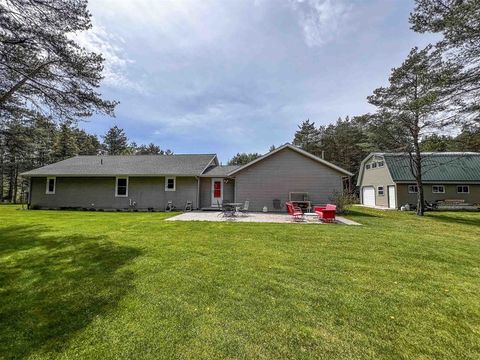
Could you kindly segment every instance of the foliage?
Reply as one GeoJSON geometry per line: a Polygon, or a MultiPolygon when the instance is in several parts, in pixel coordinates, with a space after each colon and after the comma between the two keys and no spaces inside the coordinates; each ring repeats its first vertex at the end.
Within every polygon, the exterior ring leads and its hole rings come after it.
{"type": "Polygon", "coordinates": [[[480,2],[476,0],[416,0],[415,9],[410,18],[413,30],[422,33],[429,32],[438,33],[443,36],[437,47],[453,62],[464,68],[462,74],[455,83],[455,95],[467,104],[457,109],[460,113],[470,115],[475,122],[480,126],[480,17],[480,2]]]}
{"type": "Polygon", "coordinates": [[[91,17],[87,9],[87,0],[72,0],[64,1],[48,0],[42,1],[8,0],[0,3],[0,26],[2,30],[0,36],[0,114],[4,121],[6,117],[17,116],[19,111],[29,115],[31,109],[41,112],[46,112],[55,118],[64,121],[87,117],[96,112],[112,115],[116,102],[103,100],[97,90],[102,79],[103,59],[101,55],[89,52],[80,46],[73,40],[75,35],[91,28],[91,17]]]}
{"type": "Polygon", "coordinates": [[[347,191],[349,190],[346,190],[342,191],[334,191],[330,199],[331,202],[336,205],[337,209],[336,209],[338,214],[347,214],[351,208],[352,205],[358,203],[358,198],[354,193],[347,191]]]}
{"type": "Polygon", "coordinates": [[[424,200],[422,176],[422,157],[420,145],[422,138],[431,132],[452,125],[452,117],[451,113],[456,111],[458,104],[452,102],[450,96],[454,90],[451,86],[458,76],[460,69],[457,65],[443,60],[441,52],[429,45],[424,49],[413,48],[407,58],[400,67],[393,69],[389,79],[389,86],[375,89],[372,95],[368,97],[368,101],[378,109],[377,115],[372,117],[370,126],[376,134],[383,134],[395,145],[395,149],[410,154],[410,169],[419,189],[417,205],[417,215],[423,215],[424,209],[424,200]]]}
{"type": "Polygon", "coordinates": [[[480,314],[478,303],[480,250],[478,231],[480,213],[431,212],[421,219],[408,213],[379,211],[355,207],[348,216],[363,226],[162,221],[168,213],[116,213],[52,211],[18,211],[16,206],[0,206],[0,274],[2,294],[0,298],[0,358],[11,359],[93,358],[106,359],[135,358],[147,359],[170,358],[207,359],[230,358],[255,359],[289,359],[326,357],[332,359],[478,359],[480,340],[476,331],[480,314]]]}
{"type": "Polygon", "coordinates": [[[160,146],[153,144],[155,143],[151,143],[147,145],[141,145],[136,147],[135,152],[136,155],[172,155],[173,153],[170,149],[165,150],[161,150],[160,146]]]}
{"type": "Polygon", "coordinates": [[[321,144],[321,131],[315,126],[315,122],[311,122],[308,118],[299,125],[298,124],[298,129],[294,135],[293,144],[310,153],[314,155],[321,156],[321,151],[319,148],[321,144]]]}
{"type": "Polygon", "coordinates": [[[128,139],[126,135],[124,130],[115,125],[107,131],[107,132],[103,137],[102,135],[103,141],[103,148],[107,151],[108,155],[123,155],[131,153],[133,149],[129,146],[128,139]]]}
{"type": "Polygon", "coordinates": [[[233,158],[229,160],[228,165],[244,165],[260,157],[261,155],[257,153],[237,153],[233,158]]]}

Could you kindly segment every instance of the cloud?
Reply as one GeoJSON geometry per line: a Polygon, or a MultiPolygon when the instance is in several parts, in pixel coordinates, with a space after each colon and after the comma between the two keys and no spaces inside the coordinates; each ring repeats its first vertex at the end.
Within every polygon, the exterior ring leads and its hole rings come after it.
{"type": "Polygon", "coordinates": [[[338,35],[344,31],[348,23],[347,21],[353,6],[344,4],[342,0],[292,0],[292,7],[298,12],[298,21],[303,31],[305,42],[309,47],[321,46],[335,39],[338,35]]]}
{"type": "Polygon", "coordinates": [[[104,26],[93,20],[93,26],[90,30],[75,34],[72,36],[76,41],[80,45],[89,51],[101,54],[105,59],[104,64],[103,77],[104,75],[103,85],[118,89],[132,90],[139,93],[145,93],[145,87],[136,80],[132,80],[129,76],[128,69],[135,62],[130,59],[123,48],[125,42],[123,38],[117,34],[109,33],[104,26]]]}

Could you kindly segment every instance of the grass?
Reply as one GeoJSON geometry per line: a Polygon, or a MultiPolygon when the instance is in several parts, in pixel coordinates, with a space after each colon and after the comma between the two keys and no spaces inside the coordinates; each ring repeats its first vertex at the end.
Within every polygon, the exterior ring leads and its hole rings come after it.
{"type": "Polygon", "coordinates": [[[176,358],[189,359],[238,358],[335,358],[339,359],[384,358],[450,358],[479,359],[480,353],[480,213],[429,213],[423,219],[407,213],[357,209],[349,217],[365,225],[359,227],[335,225],[316,226],[284,224],[170,222],[162,220],[169,215],[158,213],[107,213],[44,211],[22,211],[13,206],[0,206],[0,358],[66,358],[141,359],[176,358]]]}

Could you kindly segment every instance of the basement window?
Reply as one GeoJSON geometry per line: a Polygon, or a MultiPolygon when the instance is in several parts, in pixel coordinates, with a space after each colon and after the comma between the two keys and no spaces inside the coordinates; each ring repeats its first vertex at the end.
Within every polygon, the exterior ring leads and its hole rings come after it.
{"type": "Polygon", "coordinates": [[[176,191],[176,178],[174,177],[166,177],[165,180],[165,191],[176,191]]]}
{"type": "Polygon", "coordinates": [[[384,165],[384,161],[379,161],[378,163],[378,167],[383,167],[384,165]]]}
{"type": "Polygon", "coordinates": [[[457,188],[457,193],[462,194],[468,194],[469,192],[469,186],[467,185],[458,185],[457,188]]]}
{"type": "Polygon", "coordinates": [[[371,164],[372,169],[377,167],[377,162],[376,164],[375,162],[371,164]]]}
{"type": "Polygon", "coordinates": [[[432,188],[432,193],[441,193],[441,194],[445,193],[445,189],[444,185],[433,185],[432,188]]]}
{"type": "Polygon", "coordinates": [[[408,193],[413,194],[419,193],[418,192],[418,186],[416,185],[408,185],[408,193]]]}
{"type": "Polygon", "coordinates": [[[384,196],[384,188],[383,186],[379,186],[377,189],[378,196],[384,196]]]}
{"type": "Polygon", "coordinates": [[[118,197],[127,197],[128,195],[128,177],[117,177],[116,180],[116,185],[115,196],[118,197]]]}
{"type": "Polygon", "coordinates": [[[366,167],[367,170],[371,168],[371,165],[369,164],[367,164],[366,167]]]}
{"type": "Polygon", "coordinates": [[[56,186],[56,177],[47,177],[46,186],[46,194],[55,194],[56,186]]]}

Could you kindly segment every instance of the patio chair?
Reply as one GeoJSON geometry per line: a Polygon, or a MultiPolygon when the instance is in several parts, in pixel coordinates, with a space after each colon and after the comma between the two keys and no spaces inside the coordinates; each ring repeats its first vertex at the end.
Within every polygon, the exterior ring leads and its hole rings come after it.
{"type": "Polygon", "coordinates": [[[186,201],[185,209],[183,210],[188,211],[192,211],[193,209],[193,202],[191,201],[186,201]]]}
{"type": "Polygon", "coordinates": [[[235,208],[231,206],[226,205],[223,201],[221,206],[220,203],[217,199],[217,205],[220,211],[220,213],[216,216],[222,215],[222,217],[231,218],[233,218],[235,215],[235,208]]]}
{"type": "Polygon", "coordinates": [[[246,200],[243,206],[244,207],[239,208],[238,210],[242,215],[246,216],[248,214],[249,206],[249,200],[246,200]]]}
{"type": "Polygon", "coordinates": [[[304,221],[304,215],[302,209],[296,206],[291,202],[285,202],[286,205],[288,213],[292,216],[294,221],[298,222],[299,221],[304,221]]]}
{"type": "Polygon", "coordinates": [[[176,210],[176,208],[173,204],[173,201],[167,201],[167,203],[165,207],[165,211],[168,212],[170,212],[176,210]]]}

